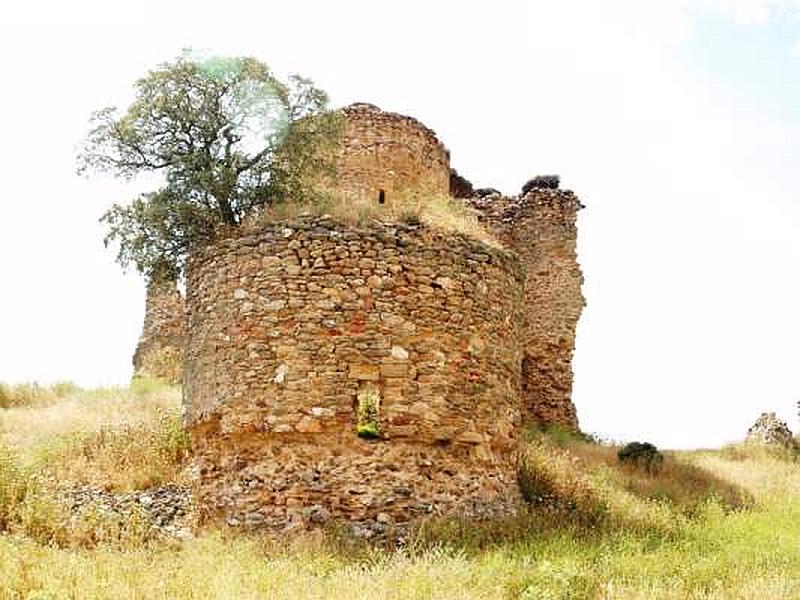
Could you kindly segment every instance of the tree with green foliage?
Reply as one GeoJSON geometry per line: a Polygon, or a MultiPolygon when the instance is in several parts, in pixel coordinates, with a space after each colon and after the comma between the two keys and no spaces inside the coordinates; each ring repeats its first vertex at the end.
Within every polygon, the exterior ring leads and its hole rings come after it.
{"type": "Polygon", "coordinates": [[[270,204],[290,201],[305,202],[317,199],[321,193],[310,183],[333,172],[333,149],[341,129],[341,116],[327,108],[327,95],[308,80],[294,75],[283,83],[261,62],[253,58],[213,58],[197,62],[185,54],[172,62],[160,65],[135,83],[136,99],[123,113],[112,106],[98,111],[92,117],[93,127],[79,156],[79,172],[98,171],[129,179],[143,173],[160,174],[160,187],[125,204],[115,204],[101,218],[108,228],[105,244],[118,244],[118,262],[124,267],[131,265],[150,277],[166,274],[182,275],[190,248],[211,240],[221,227],[235,227],[270,204]]]}

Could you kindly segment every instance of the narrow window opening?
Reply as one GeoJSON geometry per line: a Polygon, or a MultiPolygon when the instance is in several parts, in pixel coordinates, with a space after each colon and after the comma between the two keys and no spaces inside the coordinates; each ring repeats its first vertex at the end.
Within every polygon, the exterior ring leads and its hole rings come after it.
{"type": "Polygon", "coordinates": [[[379,191],[378,199],[378,203],[381,204],[385,204],[386,197],[385,190],[381,189],[379,191]]]}
{"type": "Polygon", "coordinates": [[[379,418],[380,406],[380,396],[377,389],[371,386],[360,390],[357,396],[356,403],[357,435],[362,438],[369,439],[381,438],[379,418]]]}

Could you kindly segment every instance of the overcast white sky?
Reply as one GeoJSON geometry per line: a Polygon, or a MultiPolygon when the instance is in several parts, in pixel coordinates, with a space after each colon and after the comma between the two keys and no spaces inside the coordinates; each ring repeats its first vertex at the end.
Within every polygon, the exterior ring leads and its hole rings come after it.
{"type": "Polygon", "coordinates": [[[588,305],[579,326],[574,396],[583,428],[618,440],[648,439],[666,447],[711,446],[739,438],[762,410],[775,410],[796,430],[795,402],[800,398],[800,183],[800,0],[592,1],[436,3],[410,0],[400,4],[375,2],[138,2],[18,2],[0,7],[2,216],[0,226],[0,381],[71,379],[85,385],[125,382],[143,316],[144,284],[134,273],[123,274],[104,247],[98,217],[110,203],[135,196],[136,186],[75,176],[75,153],[93,109],[129,100],[133,81],[159,62],[174,58],[184,47],[262,58],[279,73],[296,72],[312,78],[340,105],[360,100],[415,116],[434,129],[452,152],[452,165],[476,184],[514,193],[533,174],[556,172],[588,205],[579,220],[579,258],[585,273],[588,305]]]}

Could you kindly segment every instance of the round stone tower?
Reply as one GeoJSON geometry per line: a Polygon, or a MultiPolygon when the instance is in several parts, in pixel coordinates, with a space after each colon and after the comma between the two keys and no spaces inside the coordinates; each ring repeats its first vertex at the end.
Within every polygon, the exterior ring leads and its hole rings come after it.
{"type": "Polygon", "coordinates": [[[208,519],[236,524],[282,528],[290,524],[318,523],[330,516],[357,521],[374,519],[404,522],[416,516],[455,514],[482,516],[510,510],[519,496],[515,465],[520,416],[519,397],[521,350],[517,326],[525,276],[516,256],[459,234],[448,234],[420,226],[374,223],[357,229],[325,217],[304,217],[263,227],[252,234],[218,242],[194,256],[188,272],[189,339],[184,394],[185,419],[194,443],[198,501],[208,519]]]}
{"type": "Polygon", "coordinates": [[[379,204],[388,203],[399,196],[421,192],[428,194],[449,193],[450,179],[449,152],[437,138],[434,132],[415,119],[394,113],[384,112],[372,104],[357,103],[341,109],[345,116],[345,126],[338,160],[336,190],[345,197],[355,197],[372,201],[379,204]]]}

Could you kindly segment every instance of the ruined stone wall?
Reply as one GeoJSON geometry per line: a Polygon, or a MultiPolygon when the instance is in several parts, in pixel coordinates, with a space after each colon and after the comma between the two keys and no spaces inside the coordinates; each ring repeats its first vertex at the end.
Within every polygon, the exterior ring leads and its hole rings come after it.
{"type": "Polygon", "coordinates": [[[485,514],[484,510],[509,510],[518,497],[515,464],[520,417],[519,396],[521,356],[518,324],[525,276],[516,256],[466,237],[408,225],[375,224],[356,230],[323,217],[304,217],[289,223],[271,225],[251,234],[218,242],[193,258],[188,275],[190,326],[184,393],[185,420],[194,442],[198,497],[209,518],[236,523],[277,527],[340,516],[355,520],[379,518],[403,521],[420,514],[485,514]],[[357,395],[367,389],[380,394],[379,424],[382,437],[374,441],[359,438],[355,433],[357,395]]]}
{"type": "Polygon", "coordinates": [[[183,357],[187,336],[187,320],[184,299],[179,290],[175,281],[154,280],[148,283],[143,330],[133,357],[134,375],[160,378],[173,383],[178,383],[182,380],[183,357]]]}
{"type": "Polygon", "coordinates": [[[553,424],[574,429],[578,428],[577,416],[571,397],[573,376],[571,364],[575,345],[576,326],[585,302],[581,289],[583,279],[576,255],[576,219],[581,203],[571,191],[552,189],[534,189],[518,197],[512,198],[495,195],[472,199],[467,202],[482,213],[485,222],[508,247],[519,255],[527,271],[524,306],[521,325],[523,329],[522,398],[523,418],[545,424],[553,424]]]}
{"type": "Polygon", "coordinates": [[[430,193],[448,193],[450,184],[449,153],[437,138],[434,132],[413,118],[393,113],[384,112],[370,104],[358,103],[344,108],[345,126],[337,168],[336,190],[341,193],[371,200],[377,203],[380,198],[380,190],[384,190],[384,202],[391,202],[394,198],[412,191],[424,191],[430,193]]]}
{"type": "Polygon", "coordinates": [[[451,168],[450,174],[449,193],[453,198],[464,199],[468,199],[475,196],[475,190],[471,182],[459,174],[456,170],[451,168]]]}

